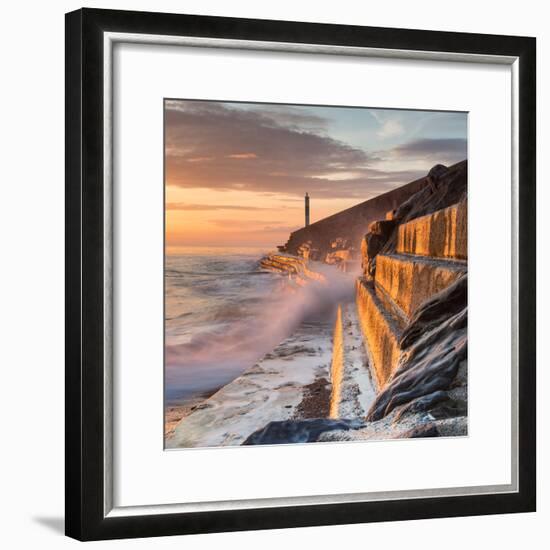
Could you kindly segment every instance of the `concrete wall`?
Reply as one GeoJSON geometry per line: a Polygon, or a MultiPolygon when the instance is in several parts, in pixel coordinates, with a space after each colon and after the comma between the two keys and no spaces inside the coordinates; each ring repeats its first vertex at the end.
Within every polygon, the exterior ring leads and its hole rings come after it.
{"type": "Polygon", "coordinates": [[[401,332],[396,321],[381,303],[374,287],[362,278],[357,280],[356,289],[357,293],[356,299],[359,322],[367,345],[366,347],[372,369],[376,379],[377,390],[382,389],[391,375],[396,365],[400,355],[399,338],[401,332]]]}
{"type": "MultiPolygon", "coordinates": [[[[467,272],[467,200],[404,222],[397,227],[397,242],[385,250],[385,253],[377,253],[374,259],[375,271],[369,276],[358,279],[356,300],[359,317],[370,363],[380,389],[386,385],[397,367],[401,356],[400,339],[403,330],[423,303],[450,285],[467,272]]],[[[372,224],[370,236],[381,229],[377,224],[372,224]]],[[[367,247],[363,247],[363,263],[368,259],[367,247]]],[[[438,196],[434,194],[434,202],[438,196]]]]}
{"type": "Polygon", "coordinates": [[[467,200],[460,203],[425,216],[420,217],[399,226],[397,240],[397,252],[439,258],[467,259],[467,200]]]}
{"type": "Polygon", "coordinates": [[[319,250],[323,260],[326,253],[330,252],[330,242],[340,237],[349,240],[350,244],[359,252],[360,240],[367,231],[369,223],[380,219],[384,219],[387,212],[396,208],[411,196],[427,184],[426,178],[424,177],[335,214],[296,231],[291,234],[286,246],[286,252],[293,254],[298,254],[298,247],[311,240],[311,248],[319,250]]]}
{"type": "Polygon", "coordinates": [[[467,271],[467,264],[460,262],[448,262],[420,256],[404,255],[378,255],[377,260],[375,280],[377,285],[381,286],[406,317],[411,318],[418,307],[425,301],[451,284],[467,271]]]}

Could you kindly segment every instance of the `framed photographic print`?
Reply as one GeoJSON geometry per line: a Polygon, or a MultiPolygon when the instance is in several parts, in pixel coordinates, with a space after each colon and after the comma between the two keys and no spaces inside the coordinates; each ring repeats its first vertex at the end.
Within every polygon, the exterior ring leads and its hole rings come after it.
{"type": "Polygon", "coordinates": [[[535,42],[534,38],[87,9],[66,15],[66,533],[87,540],[535,511],[535,42]]]}

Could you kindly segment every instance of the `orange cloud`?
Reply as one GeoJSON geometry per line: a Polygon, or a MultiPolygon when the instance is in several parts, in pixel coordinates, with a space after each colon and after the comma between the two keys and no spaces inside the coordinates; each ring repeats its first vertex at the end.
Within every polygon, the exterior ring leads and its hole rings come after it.
{"type": "Polygon", "coordinates": [[[185,159],[188,162],[205,162],[209,161],[214,160],[214,157],[193,157],[185,159]]]}
{"type": "Polygon", "coordinates": [[[173,203],[166,203],[165,210],[199,211],[220,210],[239,210],[243,211],[250,210],[270,210],[270,208],[265,207],[241,205],[217,204],[196,204],[190,203],[177,202],[173,203]]]}
{"type": "Polygon", "coordinates": [[[254,159],[259,157],[256,154],[252,153],[236,153],[238,154],[233,154],[227,155],[227,158],[236,159],[254,159]]]}

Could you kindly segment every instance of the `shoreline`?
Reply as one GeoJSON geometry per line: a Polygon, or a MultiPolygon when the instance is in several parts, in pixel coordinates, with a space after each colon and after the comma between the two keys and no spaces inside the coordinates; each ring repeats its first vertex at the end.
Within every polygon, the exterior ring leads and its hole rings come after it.
{"type": "Polygon", "coordinates": [[[206,400],[224,386],[221,386],[215,390],[192,397],[186,400],[181,404],[175,404],[164,406],[164,436],[166,440],[172,437],[174,431],[179,422],[188,416],[202,405],[206,400]]]}
{"type": "MultiPolygon", "coordinates": [[[[304,297],[317,302],[327,295],[328,287],[336,290],[339,297],[347,302],[328,300],[324,307],[334,308],[334,320],[317,322],[304,319],[292,333],[258,362],[197,405],[167,408],[165,430],[167,447],[171,448],[240,445],[254,432],[273,422],[296,421],[311,419],[329,419],[343,407],[352,419],[365,414],[365,407],[360,407],[358,398],[364,389],[354,380],[350,382],[350,372],[358,370],[357,357],[365,358],[364,352],[355,351],[351,365],[348,357],[342,364],[335,381],[334,344],[337,334],[342,344],[340,351],[343,356],[344,347],[356,349],[363,345],[355,333],[351,345],[347,334],[344,339],[342,318],[348,331],[350,323],[350,311],[356,308],[352,300],[355,277],[341,271],[337,267],[291,255],[273,253],[260,259],[259,264],[263,269],[278,273],[290,292],[305,293],[304,297]],[[335,382],[338,390],[335,404],[335,382]],[[338,315],[342,316],[338,325],[338,315]]],[[[362,377],[370,383],[369,368],[362,364],[362,377]]]]}
{"type": "MultiPolygon", "coordinates": [[[[339,266],[289,254],[272,253],[258,261],[261,268],[279,273],[302,307],[318,312],[337,307],[335,320],[313,323],[303,320],[293,333],[253,366],[198,405],[171,410],[166,446],[172,448],[362,440],[467,435],[467,386],[464,331],[466,316],[464,296],[467,286],[467,274],[461,275],[443,290],[432,292],[414,311],[403,316],[403,323],[392,340],[384,339],[386,317],[365,316],[364,297],[358,290],[350,300],[350,290],[360,278],[339,266]],[[391,362],[386,379],[380,379],[380,359],[391,362]],[[380,330],[379,337],[373,352],[373,338],[380,330]]],[[[371,280],[369,293],[380,291],[371,280]]]]}
{"type": "Polygon", "coordinates": [[[293,294],[293,300],[274,310],[267,327],[269,333],[279,325],[289,308],[293,310],[295,322],[303,321],[294,333],[250,369],[215,394],[178,423],[169,442],[172,447],[286,443],[335,440],[466,435],[468,416],[467,366],[468,279],[467,262],[467,164],[465,160],[450,167],[437,165],[422,179],[293,232],[285,245],[258,261],[261,268],[278,273],[293,294]],[[325,318],[337,307],[337,314],[332,326],[307,326],[303,319],[314,313],[325,318]],[[354,222],[361,229],[357,236],[351,228],[354,222]],[[309,341],[316,343],[308,354],[309,341]]]}
{"type": "Polygon", "coordinates": [[[165,443],[167,448],[224,446],[242,444],[249,435],[272,421],[290,420],[295,416],[300,406],[307,407],[310,412],[319,410],[320,404],[314,389],[328,379],[332,352],[332,325],[327,323],[313,323],[303,322],[293,333],[255,364],[204,401],[177,424],[172,435],[165,443]]]}

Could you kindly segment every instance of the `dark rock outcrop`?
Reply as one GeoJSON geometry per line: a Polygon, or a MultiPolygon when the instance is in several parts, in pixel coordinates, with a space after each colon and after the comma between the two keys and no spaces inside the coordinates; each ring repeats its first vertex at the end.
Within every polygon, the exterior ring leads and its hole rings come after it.
{"type": "Polygon", "coordinates": [[[429,424],[424,424],[413,428],[400,434],[398,438],[416,438],[435,437],[439,437],[440,434],[435,424],[429,424]]]}
{"type": "Polygon", "coordinates": [[[395,417],[394,422],[399,422],[405,415],[425,412],[444,401],[449,401],[449,396],[447,392],[440,390],[434,392],[420,397],[413,400],[406,405],[401,407],[395,417]]]}
{"type": "Polygon", "coordinates": [[[402,223],[447,207],[459,202],[465,199],[467,191],[467,161],[463,161],[443,172],[436,170],[438,165],[433,168],[427,177],[429,184],[421,189],[398,207],[394,213],[394,219],[402,223]]]}
{"type": "Polygon", "coordinates": [[[315,419],[275,421],[269,423],[263,428],[251,434],[241,445],[256,445],[316,442],[322,433],[332,431],[343,431],[355,429],[359,429],[364,426],[363,421],[356,419],[334,419],[319,418],[315,419]]]}
{"type": "Polygon", "coordinates": [[[405,330],[401,340],[401,353],[397,367],[384,390],[378,395],[367,415],[367,420],[372,421],[381,419],[398,407],[409,403],[418,398],[449,389],[456,377],[460,363],[467,357],[467,276],[465,275],[448,288],[429,299],[419,309],[405,330]]]}
{"type": "Polygon", "coordinates": [[[396,220],[381,220],[373,222],[369,225],[368,232],[363,239],[361,245],[363,271],[368,280],[372,279],[374,275],[376,256],[383,248],[394,231],[396,224],[396,220]]]}
{"type": "Polygon", "coordinates": [[[438,164],[431,168],[428,174],[428,181],[430,186],[435,193],[439,182],[447,173],[449,169],[445,165],[438,164]]]}
{"type": "Polygon", "coordinates": [[[396,252],[398,227],[413,219],[433,213],[465,200],[467,195],[467,161],[463,161],[449,168],[439,165],[434,166],[426,177],[426,184],[396,207],[391,213],[391,220],[386,219],[370,224],[369,231],[364,237],[362,243],[362,263],[365,277],[371,280],[374,276],[376,265],[376,255],[381,254],[389,255],[396,252]],[[384,234],[382,238],[380,234],[382,226],[376,224],[384,224],[384,234]]]}
{"type": "Polygon", "coordinates": [[[399,344],[401,349],[406,349],[416,342],[421,336],[431,329],[444,322],[450,317],[460,313],[464,310],[467,302],[467,275],[464,275],[453,284],[440,293],[427,300],[423,305],[416,313],[402,333],[399,344]]]}

